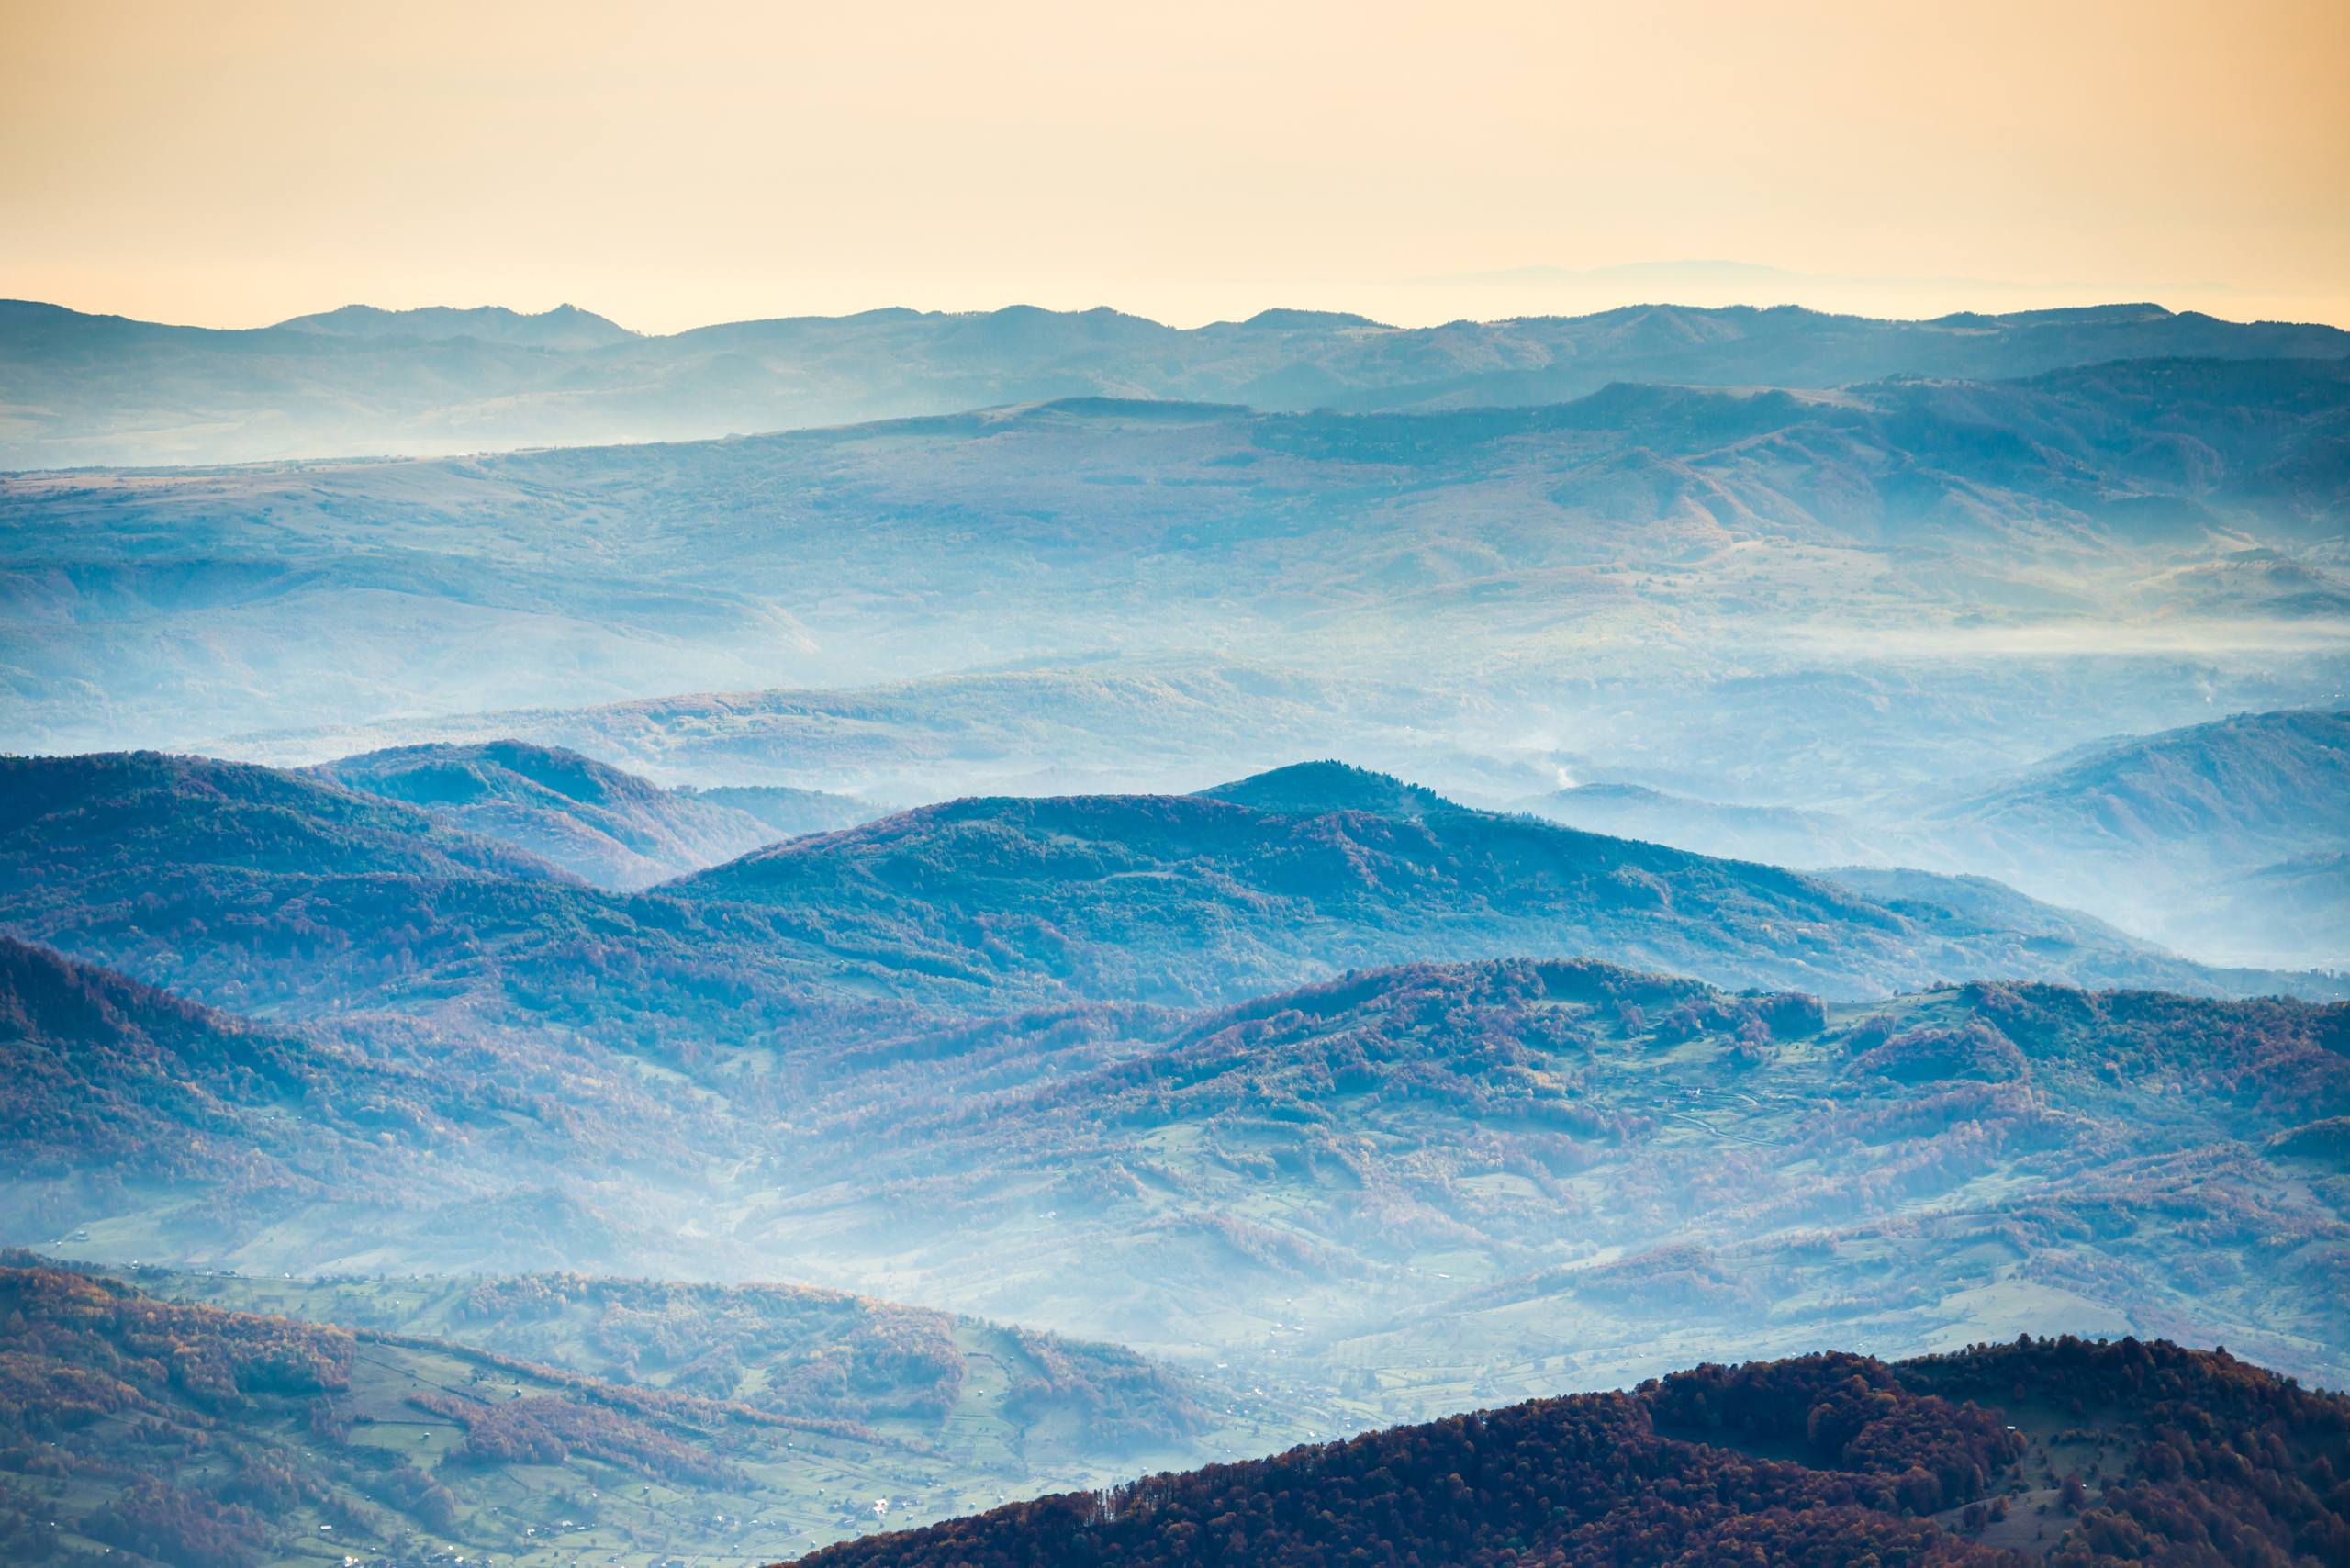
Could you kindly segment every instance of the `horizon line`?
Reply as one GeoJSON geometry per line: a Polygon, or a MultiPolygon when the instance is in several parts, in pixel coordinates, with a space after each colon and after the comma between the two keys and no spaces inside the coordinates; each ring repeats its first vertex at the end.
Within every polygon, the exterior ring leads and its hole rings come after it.
{"type": "MultiPolygon", "coordinates": [[[[1966,318],[1996,319],[2076,315],[2126,309],[2158,311],[2171,318],[2198,317],[2232,325],[2312,328],[2350,333],[2350,325],[2319,319],[2224,316],[2200,308],[2177,308],[2153,297],[2116,297],[2090,302],[1991,309],[1958,308],[1930,315],[1879,314],[1786,300],[1700,304],[1665,297],[1632,298],[1586,310],[1516,311],[1488,316],[1460,316],[1414,325],[1385,321],[1355,309],[1305,305],[1269,305],[1247,316],[1228,316],[1188,325],[1105,303],[1081,307],[1047,306],[1016,298],[1001,305],[959,308],[898,304],[833,312],[816,311],[724,318],[666,331],[634,329],[599,311],[567,299],[534,311],[505,304],[381,306],[362,299],[252,324],[225,326],[138,316],[28,297],[0,296],[0,308],[31,307],[98,321],[118,321],[175,331],[235,334],[273,331],[357,310],[394,318],[444,312],[459,315],[498,313],[515,319],[538,320],[566,313],[589,318],[643,342],[656,342],[728,328],[809,322],[845,322],[880,316],[977,319],[1019,313],[1060,317],[1112,316],[1181,333],[1253,326],[1270,316],[1322,317],[1386,332],[1427,332],[1465,326],[1494,327],[1523,322],[1586,320],[1633,310],[1770,314],[1783,312],[1899,325],[1927,326],[1966,318]]],[[[1729,263],[1755,271],[1780,271],[1757,264],[1729,263]]]]}

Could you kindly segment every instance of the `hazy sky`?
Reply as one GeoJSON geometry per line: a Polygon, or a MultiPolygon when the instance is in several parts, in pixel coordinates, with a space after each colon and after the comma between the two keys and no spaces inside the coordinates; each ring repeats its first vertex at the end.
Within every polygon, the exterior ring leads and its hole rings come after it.
{"type": "Polygon", "coordinates": [[[2145,297],[2222,314],[2350,321],[2350,0],[2212,4],[1546,4],[780,5],[108,3],[0,4],[0,293],[173,321],[246,326],[344,303],[586,305],[640,330],[878,306],[1113,305],[1185,324],[1281,304],[1356,308],[1402,322],[1594,307],[1634,297],[1785,299],[1890,314],[2145,297]],[[1579,272],[1692,258],[1784,268],[1776,274],[1579,272]]]}

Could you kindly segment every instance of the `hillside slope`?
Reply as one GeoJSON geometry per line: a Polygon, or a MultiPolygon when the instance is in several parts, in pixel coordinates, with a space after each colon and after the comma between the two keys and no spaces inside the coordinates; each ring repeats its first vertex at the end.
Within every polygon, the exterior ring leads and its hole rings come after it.
{"type": "Polygon", "coordinates": [[[532,1139],[515,1136],[509,1115],[552,1123],[552,1107],[532,1095],[488,1093],[464,1075],[393,1066],[284,1029],[256,1025],[2,935],[0,939],[0,1139],[9,1150],[9,1172],[0,1180],[0,1233],[17,1239],[62,1232],[122,1207],[134,1193],[143,1201],[282,1209],[377,1187],[420,1207],[479,1190],[432,1155],[480,1138],[486,1148],[528,1148],[532,1139]]]}
{"type": "Polygon", "coordinates": [[[156,1297],[405,1338],[438,1340],[645,1389],[737,1402],[779,1417],[855,1423],[885,1436],[1048,1475],[1067,1467],[1091,1469],[1193,1450],[1247,1439],[1226,1417],[1231,1389],[1124,1350],[833,1290],[778,1283],[715,1284],[558,1274],[302,1279],[133,1270],[136,1286],[156,1297]]]}
{"type": "MultiPolygon", "coordinates": [[[[1024,1416],[989,1414],[986,1402],[1018,1408],[1027,1382],[1049,1382],[1071,1363],[1046,1342],[989,1345],[974,1364],[980,1408],[944,1441],[881,1432],[853,1419],[781,1413],[770,1406],[596,1380],[533,1362],[403,1334],[169,1303],[113,1281],[17,1258],[0,1268],[0,1317],[7,1321],[7,1400],[0,1402],[0,1540],[11,1563],[66,1565],[114,1559],[196,1568],[483,1556],[520,1564],[572,1563],[584,1553],[772,1555],[855,1535],[886,1518],[919,1522],[1054,1485],[1097,1484],[1118,1471],[1047,1439],[1031,1460],[1021,1453],[1024,1416]]],[[[1041,1406],[1072,1398],[1069,1385],[1025,1394],[1041,1406]]],[[[1147,1451],[1172,1456],[1195,1451],[1181,1435],[1147,1451]]]]}
{"type": "Polygon", "coordinates": [[[2073,852],[2195,859],[2199,867],[2244,866],[2350,845],[2350,711],[2299,710],[2238,714],[2210,723],[2088,746],[1948,801],[1928,817],[1926,826],[1951,834],[1978,834],[2025,851],[2035,846],[2062,845],[2073,852]]]}
{"type": "Polygon", "coordinates": [[[657,1057],[696,1048],[720,1025],[747,1042],[788,1023],[810,1044],[915,1016],[914,997],[951,1002],[975,994],[972,982],[912,967],[845,921],[803,924],[778,912],[685,903],[593,890],[524,852],[455,829],[424,811],[304,775],[217,761],[141,755],[0,761],[0,927],[217,1006],[325,1022],[338,1030],[392,1034],[402,1050],[445,1060],[442,1043],[417,1032],[419,1024],[451,1025],[472,1055],[495,1051],[511,1033],[569,1050],[618,1043],[657,1057]]]}
{"type": "Polygon", "coordinates": [[[1926,801],[1910,823],[1918,840],[1937,845],[1943,854],[2045,897],[2093,899],[2129,924],[2182,948],[2228,962],[2280,954],[2339,969],[2350,963],[2340,928],[2350,914],[2350,890],[2327,874],[2327,862],[2350,851],[2350,711],[2306,709],[2234,715],[2212,722],[2087,745],[2028,769],[1926,801]]]}
{"type": "Polygon", "coordinates": [[[0,865],[19,886],[33,886],[56,875],[95,877],[132,870],[141,865],[200,864],[271,875],[410,875],[441,879],[561,879],[540,858],[440,824],[412,807],[285,771],[200,757],[127,753],[62,757],[0,757],[0,865]],[[103,846],[104,862],[93,865],[84,858],[103,846]]]}
{"type": "Polygon", "coordinates": [[[762,824],[768,841],[850,827],[887,813],[883,807],[853,796],[778,784],[739,784],[684,789],[680,792],[708,804],[744,813],[762,824]]]}

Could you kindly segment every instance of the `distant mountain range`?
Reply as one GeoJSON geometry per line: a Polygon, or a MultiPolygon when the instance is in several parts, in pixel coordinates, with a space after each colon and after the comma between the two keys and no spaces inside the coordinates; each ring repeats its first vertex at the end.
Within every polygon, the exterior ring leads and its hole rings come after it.
{"type": "Polygon", "coordinates": [[[2350,1415],[2301,1387],[2350,1374],[2350,333],[2121,307],[1907,321],[1672,306],[1411,330],[1301,309],[1182,331],[1109,312],[878,313],[641,336],[588,311],[345,308],[248,332],[200,331],[0,303],[0,1559],[57,1564],[762,1560],[831,1544],[832,1562],[1041,1567],[1785,1562],[1790,1568],[2098,1568],[2143,1558],[2276,1568],[2350,1557],[2350,1415]]]}
{"type": "Polygon", "coordinates": [[[1592,315],[1394,330],[1349,315],[1273,309],[1248,319],[1183,330],[1107,309],[1066,313],[1020,307],[973,315],[886,309],[854,316],[741,322],[643,338],[570,306],[535,317],[494,308],[385,311],[360,305],[247,331],[171,327],[17,300],[0,304],[0,467],[209,463],[675,440],[952,412],[990,405],[1098,396],[1241,403],[1264,409],[1369,409],[1556,403],[1623,381],[1822,388],[1902,374],[1993,380],[2126,359],[2343,357],[2350,334],[2326,327],[2236,323],[2138,304],[1897,322],[1781,308],[1635,306],[1592,315]]]}

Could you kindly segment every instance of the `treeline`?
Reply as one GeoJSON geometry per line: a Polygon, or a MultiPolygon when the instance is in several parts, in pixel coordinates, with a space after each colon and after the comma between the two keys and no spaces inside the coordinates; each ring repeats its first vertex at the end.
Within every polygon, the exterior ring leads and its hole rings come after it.
{"type": "Polygon", "coordinates": [[[453,1456],[458,1462],[486,1467],[562,1464],[575,1452],[644,1475],[701,1485],[740,1487],[746,1484],[742,1473],[717,1455],[697,1450],[630,1416],[604,1406],[542,1395],[498,1401],[429,1391],[408,1395],[411,1406],[457,1423],[467,1434],[453,1456]]]}

